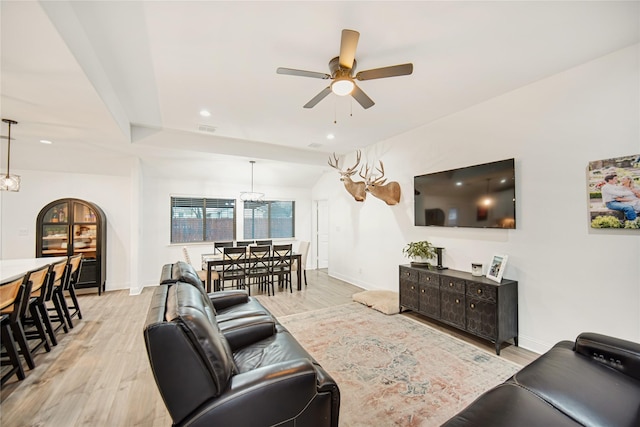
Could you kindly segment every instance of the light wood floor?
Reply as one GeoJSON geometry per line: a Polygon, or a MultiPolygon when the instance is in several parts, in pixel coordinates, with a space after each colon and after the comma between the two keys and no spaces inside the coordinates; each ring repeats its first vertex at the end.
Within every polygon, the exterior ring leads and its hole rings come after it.
{"type": "MultiPolygon", "coordinates": [[[[139,296],[130,296],[128,291],[112,291],[99,296],[92,294],[81,295],[80,302],[84,318],[79,321],[74,318],[76,326],[69,334],[59,333],[59,343],[49,354],[43,351],[35,357],[37,368],[26,372],[26,379],[18,382],[15,377],[3,386],[0,392],[0,425],[4,427],[21,426],[170,426],[171,421],[156,387],[148,362],[142,332],[153,288],[146,288],[139,296]]],[[[259,299],[276,317],[333,306],[350,302],[352,294],[363,289],[329,277],[325,271],[307,271],[308,286],[300,292],[279,291],[272,297],[258,295],[259,299]]],[[[502,349],[501,357],[524,365],[537,358],[536,354],[512,345],[502,349]]],[[[428,324],[492,352],[492,345],[444,326],[428,324]]],[[[420,315],[404,314],[426,322],[420,315]]]]}

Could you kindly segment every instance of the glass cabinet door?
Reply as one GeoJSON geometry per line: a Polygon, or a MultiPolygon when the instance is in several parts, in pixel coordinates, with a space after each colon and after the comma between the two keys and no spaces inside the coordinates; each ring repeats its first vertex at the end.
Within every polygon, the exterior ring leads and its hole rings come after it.
{"type": "Polygon", "coordinates": [[[59,256],[63,256],[67,254],[68,236],[68,226],[59,224],[51,223],[53,224],[42,224],[43,229],[41,245],[42,243],[42,255],[59,256]]]}
{"type": "Polygon", "coordinates": [[[56,205],[52,207],[45,213],[44,218],[44,223],[64,223],[68,222],[68,205],[65,201],[65,203],[61,203],[56,205]]]}
{"type": "MultiPolygon", "coordinates": [[[[74,222],[79,223],[96,223],[96,215],[94,211],[89,207],[83,204],[79,203],[74,203],[74,222]]],[[[95,227],[94,229],[94,236],[95,234],[95,227]]]]}
{"type": "Polygon", "coordinates": [[[97,226],[94,224],[73,224],[73,255],[82,253],[85,259],[96,259],[96,246],[97,242],[96,235],[97,226]]]}

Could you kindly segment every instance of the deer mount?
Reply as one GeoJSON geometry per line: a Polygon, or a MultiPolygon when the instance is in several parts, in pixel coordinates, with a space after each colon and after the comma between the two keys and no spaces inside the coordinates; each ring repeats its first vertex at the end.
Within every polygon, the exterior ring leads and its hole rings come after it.
{"type": "Polygon", "coordinates": [[[371,194],[375,197],[383,201],[388,205],[395,205],[399,203],[401,194],[400,186],[398,182],[392,181],[386,184],[384,183],[388,180],[383,176],[385,175],[383,161],[379,161],[381,167],[375,169],[380,173],[379,177],[370,172],[368,165],[365,165],[365,173],[363,176],[361,168],[360,175],[365,181],[365,191],[371,194]]]}
{"type": "Polygon", "coordinates": [[[356,163],[352,167],[345,170],[340,169],[337,156],[333,152],[333,164],[331,158],[329,158],[328,164],[339,172],[340,176],[340,181],[342,181],[347,191],[358,202],[363,202],[366,198],[365,183],[361,181],[355,182],[350,177],[357,173],[357,167],[360,165],[361,153],[358,149],[356,163]]]}
{"type": "Polygon", "coordinates": [[[347,191],[356,201],[361,202],[365,200],[368,193],[383,201],[388,205],[395,205],[399,203],[400,199],[401,191],[399,183],[393,181],[385,184],[386,181],[383,162],[380,160],[380,167],[374,169],[381,175],[374,174],[373,167],[370,171],[369,165],[364,165],[360,168],[359,175],[365,181],[353,181],[351,177],[357,173],[361,158],[361,153],[358,149],[356,159],[356,163],[350,168],[343,170],[339,167],[337,156],[333,152],[333,159],[329,158],[328,164],[340,172],[340,179],[343,183],[347,191]]]}

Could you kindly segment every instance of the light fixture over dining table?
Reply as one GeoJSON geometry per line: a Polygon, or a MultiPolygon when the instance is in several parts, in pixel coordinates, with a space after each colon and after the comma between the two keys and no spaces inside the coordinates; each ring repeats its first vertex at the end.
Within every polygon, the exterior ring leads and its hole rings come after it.
{"type": "Polygon", "coordinates": [[[261,201],[264,197],[264,193],[254,192],[253,174],[253,170],[255,162],[256,161],[250,160],[251,168],[251,191],[247,192],[241,192],[240,197],[241,201],[250,201],[254,202],[257,201],[261,201]]]}
{"type": "Polygon", "coordinates": [[[19,175],[11,174],[10,171],[10,156],[11,134],[11,126],[19,122],[13,120],[7,119],[2,119],[2,123],[3,122],[8,124],[7,148],[7,170],[5,175],[0,178],[0,191],[6,191],[17,192],[20,190],[20,186],[21,180],[19,175]]]}

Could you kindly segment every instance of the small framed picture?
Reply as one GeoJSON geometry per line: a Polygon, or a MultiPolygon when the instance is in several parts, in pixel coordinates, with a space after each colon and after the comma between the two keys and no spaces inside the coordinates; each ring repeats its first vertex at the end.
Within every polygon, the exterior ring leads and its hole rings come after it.
{"type": "Polygon", "coordinates": [[[502,278],[506,265],[508,257],[507,255],[494,255],[489,265],[489,269],[486,275],[486,277],[499,283],[501,282],[502,278]]]}

